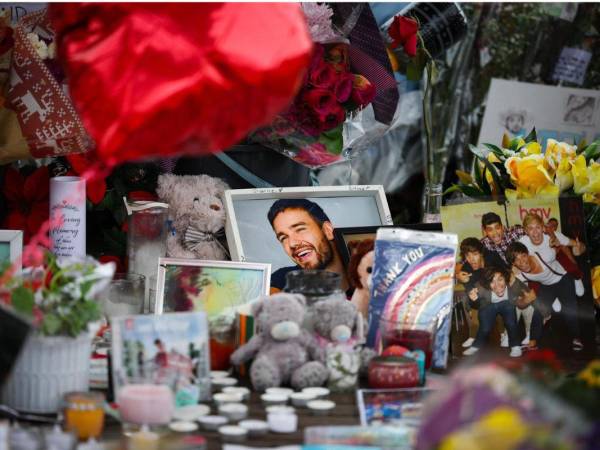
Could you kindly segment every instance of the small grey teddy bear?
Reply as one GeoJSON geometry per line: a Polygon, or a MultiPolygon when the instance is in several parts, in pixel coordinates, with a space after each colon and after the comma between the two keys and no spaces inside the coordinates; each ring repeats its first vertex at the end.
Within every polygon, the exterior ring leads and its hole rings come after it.
{"type": "MultiPolygon", "coordinates": [[[[331,349],[336,346],[354,347],[359,361],[359,365],[360,373],[365,373],[372,358],[377,355],[373,349],[364,346],[365,340],[366,325],[355,304],[341,297],[332,297],[325,300],[319,301],[313,306],[314,314],[313,326],[322,347],[331,349]]],[[[329,366],[332,358],[328,357],[328,365],[330,372],[334,369],[329,366]]]]}
{"type": "Polygon", "coordinates": [[[254,357],[250,370],[250,376],[253,387],[259,392],[268,388],[289,384],[295,389],[321,385],[328,379],[328,372],[324,364],[324,352],[317,344],[314,336],[302,327],[305,311],[305,297],[298,294],[279,293],[262,299],[253,305],[252,312],[255,319],[257,333],[245,344],[239,348],[231,355],[230,360],[233,365],[239,366],[254,357]]]}

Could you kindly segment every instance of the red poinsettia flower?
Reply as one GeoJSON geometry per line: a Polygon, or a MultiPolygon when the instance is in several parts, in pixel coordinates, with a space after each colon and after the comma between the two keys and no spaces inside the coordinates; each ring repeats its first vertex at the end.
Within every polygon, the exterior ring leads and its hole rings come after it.
{"type": "Polygon", "coordinates": [[[27,178],[23,177],[20,172],[12,168],[6,169],[2,191],[7,203],[9,211],[2,224],[4,229],[23,230],[24,234],[24,243],[28,243],[30,239],[39,229],[49,216],[49,172],[46,166],[37,169],[27,178]]]}
{"type": "MultiPolygon", "coordinates": [[[[66,156],[72,170],[71,169],[66,175],[80,176],[94,163],[93,153],[82,153],[80,154],[71,154],[66,156]]],[[[86,196],[93,204],[97,204],[101,202],[105,195],[106,191],[106,183],[104,178],[87,180],[86,185],[86,196]]]]}
{"type": "Polygon", "coordinates": [[[397,48],[399,45],[403,45],[404,51],[410,57],[416,56],[417,42],[418,22],[414,19],[398,15],[394,17],[394,19],[388,30],[389,35],[393,41],[391,45],[393,49],[397,48]]]}

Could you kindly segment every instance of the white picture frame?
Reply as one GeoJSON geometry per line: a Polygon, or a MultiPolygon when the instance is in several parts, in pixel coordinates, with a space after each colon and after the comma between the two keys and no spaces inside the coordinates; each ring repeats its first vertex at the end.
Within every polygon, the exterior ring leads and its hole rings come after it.
{"type": "MultiPolygon", "coordinates": [[[[271,269],[270,264],[226,261],[200,260],[194,259],[172,258],[159,258],[156,289],[156,295],[154,307],[155,314],[162,314],[165,309],[165,284],[168,275],[167,272],[168,266],[178,267],[222,269],[236,271],[259,271],[262,284],[258,289],[254,288],[252,292],[256,292],[256,298],[269,294],[271,269]]],[[[237,299],[240,306],[252,300],[253,299],[237,299]]],[[[199,305],[193,310],[202,310],[199,305]]],[[[208,310],[208,317],[210,322],[211,314],[208,310]]]]}
{"type": "MultiPolygon", "coordinates": [[[[22,255],[23,245],[23,231],[17,230],[0,230],[0,264],[6,260],[4,255],[8,249],[8,260],[13,264],[18,261],[19,261],[22,255]]],[[[17,272],[20,273],[22,267],[22,263],[18,263],[17,272]]]]}
{"type": "Polygon", "coordinates": [[[282,267],[289,266],[290,261],[278,242],[267,218],[267,211],[274,202],[280,199],[308,199],[318,204],[330,218],[334,227],[380,226],[393,224],[384,189],[382,185],[351,185],[345,186],[273,188],[226,190],[225,195],[225,207],[227,215],[226,236],[232,260],[270,263],[273,272],[282,267]]]}

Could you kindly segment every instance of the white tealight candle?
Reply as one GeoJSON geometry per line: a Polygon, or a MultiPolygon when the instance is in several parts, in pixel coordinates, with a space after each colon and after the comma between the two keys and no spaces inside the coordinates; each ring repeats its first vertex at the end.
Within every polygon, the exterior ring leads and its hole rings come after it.
{"type": "Polygon", "coordinates": [[[217,389],[221,389],[228,386],[235,386],[238,382],[238,380],[232,377],[222,377],[218,378],[214,378],[211,380],[211,384],[213,388],[217,389]]]}
{"type": "Polygon", "coordinates": [[[264,391],[268,394],[285,395],[288,397],[295,392],[291,389],[290,388],[274,387],[270,387],[272,388],[268,388],[264,391]]]}
{"type": "Polygon", "coordinates": [[[277,433],[292,433],[297,430],[298,418],[297,414],[282,413],[269,413],[267,416],[267,420],[270,430],[277,433]]]}
{"type": "Polygon", "coordinates": [[[204,416],[199,418],[198,421],[202,426],[206,430],[215,430],[224,425],[229,421],[226,417],[214,415],[204,416]]]}
{"type": "Polygon", "coordinates": [[[328,414],[331,410],[335,408],[335,402],[328,400],[312,400],[307,403],[307,406],[311,412],[316,415],[324,415],[328,414]]]}
{"type": "Polygon", "coordinates": [[[239,422],[239,426],[246,429],[248,432],[249,436],[260,436],[266,434],[269,428],[267,422],[260,420],[243,420],[239,422]]]}
{"type": "Polygon", "coordinates": [[[246,418],[248,414],[248,408],[246,405],[239,403],[226,403],[219,406],[219,414],[220,414],[226,417],[231,421],[238,421],[246,418]]]}
{"type": "Polygon", "coordinates": [[[239,426],[231,425],[227,425],[219,428],[218,431],[222,438],[227,441],[232,442],[243,442],[246,438],[248,432],[246,429],[239,426]]]}
{"type": "Polygon", "coordinates": [[[261,395],[261,399],[265,405],[283,405],[287,403],[289,396],[284,394],[270,393],[266,393],[261,395]]]}
{"type": "Polygon", "coordinates": [[[227,403],[239,403],[243,401],[243,395],[239,393],[226,393],[222,392],[213,395],[213,400],[217,405],[221,405],[227,403]]]}
{"type": "Polygon", "coordinates": [[[247,388],[239,386],[227,386],[222,389],[223,394],[224,393],[240,394],[242,395],[242,399],[243,401],[247,401],[249,399],[251,390],[247,388]]]}
{"type": "Polygon", "coordinates": [[[322,387],[307,387],[302,390],[303,393],[313,394],[316,398],[320,398],[328,396],[330,394],[330,390],[328,388],[322,387]]]}
{"type": "Polygon", "coordinates": [[[310,393],[302,392],[297,392],[295,393],[294,393],[290,396],[292,403],[294,406],[305,407],[309,401],[317,399],[316,395],[310,393]]]}

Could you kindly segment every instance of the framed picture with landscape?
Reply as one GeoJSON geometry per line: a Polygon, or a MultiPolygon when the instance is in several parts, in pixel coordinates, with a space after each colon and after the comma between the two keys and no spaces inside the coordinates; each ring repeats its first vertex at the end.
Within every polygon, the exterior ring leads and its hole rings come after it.
{"type": "Polygon", "coordinates": [[[235,325],[239,307],[255,301],[269,293],[270,264],[166,258],[160,258],[157,281],[155,307],[156,313],[190,311],[204,311],[207,315],[210,335],[211,357],[211,367],[217,371],[229,366],[228,358],[235,348],[235,325]]]}

